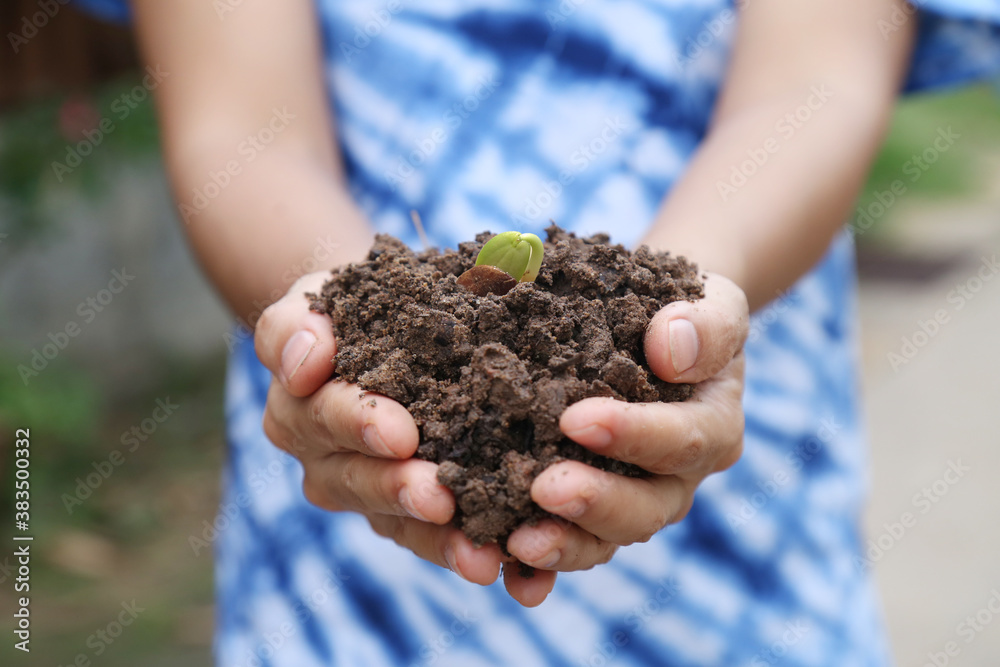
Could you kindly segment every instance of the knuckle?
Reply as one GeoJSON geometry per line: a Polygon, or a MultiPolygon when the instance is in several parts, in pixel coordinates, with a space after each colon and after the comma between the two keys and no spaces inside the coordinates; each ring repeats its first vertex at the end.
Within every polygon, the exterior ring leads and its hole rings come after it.
{"type": "Polygon", "coordinates": [[[272,328],[274,323],[276,306],[280,301],[271,304],[265,308],[261,312],[257,322],[256,330],[260,333],[268,333],[272,328]]]}
{"type": "Polygon", "coordinates": [[[305,443],[294,430],[285,424],[281,416],[287,416],[286,404],[282,404],[281,386],[272,380],[262,419],[262,430],[271,443],[280,449],[296,457],[301,459],[306,450],[305,443]]]}
{"type": "Polygon", "coordinates": [[[366,404],[355,400],[349,404],[345,403],[341,385],[332,382],[326,384],[318,391],[309,398],[309,420],[319,432],[333,436],[335,443],[340,443],[345,437],[360,440],[364,415],[361,411],[366,404]]]}
{"type": "Polygon", "coordinates": [[[355,456],[348,456],[342,465],[337,477],[338,487],[342,495],[349,499],[354,503],[360,503],[367,485],[367,476],[362,468],[361,463],[355,456]]]}
{"type": "Polygon", "coordinates": [[[262,422],[262,426],[264,433],[271,443],[280,448],[283,440],[284,429],[280,427],[270,408],[265,408],[262,422]]]}
{"type": "Polygon", "coordinates": [[[381,518],[377,518],[373,516],[367,516],[370,525],[376,534],[382,537],[391,539],[390,532],[387,528],[386,522],[382,521],[381,518]]]}
{"type": "Polygon", "coordinates": [[[741,432],[739,437],[730,446],[726,447],[724,454],[720,459],[713,472],[720,472],[728,469],[737,463],[742,456],[744,445],[744,440],[741,432]]]}
{"type": "Polygon", "coordinates": [[[634,542],[639,543],[647,543],[664,527],[670,523],[670,515],[666,507],[659,506],[653,514],[642,527],[634,542]]]}
{"type": "Polygon", "coordinates": [[[298,444],[297,440],[289,430],[276,417],[273,409],[266,407],[264,413],[262,420],[262,429],[265,435],[274,446],[292,455],[297,455],[301,448],[298,444]]]}
{"type": "Polygon", "coordinates": [[[369,522],[377,534],[393,541],[400,545],[408,548],[406,541],[405,521],[399,517],[387,515],[378,515],[376,516],[368,516],[369,522]]]}
{"type": "Polygon", "coordinates": [[[387,537],[399,545],[409,549],[419,556],[412,539],[411,532],[409,528],[410,522],[401,517],[392,516],[390,519],[388,533],[387,537]]]}
{"type": "Polygon", "coordinates": [[[334,510],[334,506],[323,484],[317,480],[315,475],[311,473],[307,470],[303,480],[302,490],[304,496],[309,503],[321,509],[334,510]]]}
{"type": "Polygon", "coordinates": [[[277,350],[272,350],[270,346],[276,343],[273,338],[272,334],[275,326],[277,303],[269,306],[262,311],[258,319],[255,327],[254,346],[257,356],[263,360],[276,358],[281,353],[277,350]]]}
{"type": "Polygon", "coordinates": [[[699,429],[694,429],[691,434],[687,442],[682,446],[678,455],[678,467],[686,469],[695,466],[703,457],[707,448],[707,442],[704,433],[699,429]]]}
{"type": "Polygon", "coordinates": [[[658,531],[654,529],[647,529],[639,534],[633,541],[633,543],[647,543],[658,531]]]}
{"type": "Polygon", "coordinates": [[[684,441],[677,454],[675,465],[679,468],[686,469],[697,466],[703,459],[709,447],[708,438],[705,431],[693,417],[689,416],[683,429],[684,441]]]}
{"type": "Polygon", "coordinates": [[[680,507],[666,523],[675,524],[687,517],[693,505],[693,492],[688,490],[685,494],[680,507]]]}
{"type": "Polygon", "coordinates": [[[596,557],[591,561],[590,565],[587,569],[610,562],[616,553],[619,545],[609,541],[603,540],[598,540],[596,553],[596,557]]]}
{"type": "Polygon", "coordinates": [[[612,482],[606,475],[598,474],[590,476],[585,484],[579,488],[578,493],[579,498],[584,502],[584,507],[585,511],[596,506],[604,493],[610,489],[612,482]]]}
{"type": "Polygon", "coordinates": [[[641,405],[634,405],[622,410],[608,410],[607,415],[603,421],[612,432],[615,453],[614,457],[630,462],[642,460],[650,442],[655,436],[654,432],[646,422],[646,414],[633,415],[627,414],[634,410],[645,410],[641,405]]]}
{"type": "Polygon", "coordinates": [[[308,412],[310,423],[322,429],[327,426],[327,408],[323,393],[318,393],[308,401],[308,412]]]}
{"type": "Polygon", "coordinates": [[[651,467],[650,471],[659,474],[671,474],[696,468],[701,461],[705,453],[707,445],[704,434],[698,429],[690,429],[683,438],[683,442],[675,446],[665,448],[662,454],[651,467]]]}

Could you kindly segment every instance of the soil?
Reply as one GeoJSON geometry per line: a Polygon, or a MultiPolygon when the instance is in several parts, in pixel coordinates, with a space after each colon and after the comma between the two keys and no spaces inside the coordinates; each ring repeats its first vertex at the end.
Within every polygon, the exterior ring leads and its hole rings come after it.
{"type": "Polygon", "coordinates": [[[572,459],[623,475],[642,476],[646,472],[635,466],[596,455],[561,435],[558,418],[567,406],[586,397],[606,396],[630,402],[683,401],[694,392],[690,385],[665,383],[646,369],[642,338],[652,316],[668,302],[700,299],[704,292],[695,266],[684,258],[611,244],[606,234],[581,239],[553,225],[547,229],[546,255],[535,283],[519,283],[504,295],[477,296],[456,282],[458,276],[474,265],[480,248],[492,235],[486,231],[456,250],[414,252],[394,237],[379,234],[365,262],[335,270],[319,295],[311,295],[313,310],[331,315],[337,340],[336,371],[340,378],[396,400],[408,408],[421,431],[418,458],[440,463],[438,480],[454,493],[457,505],[454,523],[477,545],[495,541],[506,551],[506,539],[517,526],[550,516],[529,498],[533,479],[552,463],[572,459]]]}

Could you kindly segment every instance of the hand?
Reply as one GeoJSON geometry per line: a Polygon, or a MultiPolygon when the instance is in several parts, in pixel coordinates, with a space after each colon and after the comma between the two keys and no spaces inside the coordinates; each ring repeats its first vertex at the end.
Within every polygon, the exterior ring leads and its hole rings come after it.
{"type": "MultiPolygon", "coordinates": [[[[451,569],[468,581],[487,586],[496,580],[504,558],[496,544],[477,548],[457,529],[449,525],[456,507],[451,492],[436,481],[437,464],[411,458],[418,446],[419,432],[410,414],[402,405],[384,396],[364,392],[355,384],[328,382],[334,370],[336,346],[329,317],[308,310],[307,292],[319,292],[329,273],[319,272],[301,278],[284,297],[263,312],[255,333],[256,354],[273,375],[262,424],[272,443],[300,459],[305,472],[303,491],[310,503],[331,511],[355,511],[365,516],[376,532],[395,541],[426,560],[451,569]]],[[[511,596],[527,607],[539,604],[551,589],[555,574],[547,571],[529,579],[520,577],[515,566],[505,569],[505,584],[511,596]]]]}
{"type": "Polygon", "coordinates": [[[690,510],[696,488],[710,474],[731,467],[741,456],[744,422],[742,403],[744,360],[742,349],[748,333],[748,308],[745,294],[730,280],[715,274],[708,274],[705,299],[695,302],[675,302],[661,309],[650,322],[645,339],[646,360],[656,375],[665,381],[698,383],[693,397],[682,403],[630,404],[605,398],[588,398],[565,409],[559,425],[567,436],[594,452],[635,464],[654,474],[646,478],[629,478],[605,472],[572,460],[550,466],[532,483],[531,494],[536,503],[561,519],[540,521],[536,526],[523,526],[510,535],[508,550],[521,561],[544,571],[569,571],[586,569],[610,560],[619,546],[646,541],[666,525],[680,521],[690,510]]]}

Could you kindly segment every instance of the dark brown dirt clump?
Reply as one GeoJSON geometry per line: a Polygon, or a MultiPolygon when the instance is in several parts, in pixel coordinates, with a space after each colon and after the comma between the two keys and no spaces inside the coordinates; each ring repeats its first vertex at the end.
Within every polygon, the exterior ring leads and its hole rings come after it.
{"type": "Polygon", "coordinates": [[[417,255],[394,237],[379,235],[365,262],[336,270],[319,295],[313,295],[312,309],[331,315],[338,344],[335,366],[340,378],[397,400],[409,409],[421,432],[417,457],[440,463],[439,481],[453,491],[458,505],[454,521],[476,545],[496,541],[505,548],[507,536],[518,526],[549,515],[530,500],[530,483],[547,465],[569,458],[624,475],[639,476],[644,471],[634,466],[596,455],[563,436],[557,424],[565,407],[586,397],[605,396],[632,402],[685,400],[693,388],[660,381],[646,368],[642,341],[649,320],[663,305],[677,300],[702,298],[704,291],[695,266],[682,258],[641,248],[632,253],[601,235],[581,239],[554,226],[549,227],[544,261],[536,283],[519,283],[507,295],[478,297],[456,283],[456,277],[474,265],[479,250],[491,234],[484,232],[455,251],[428,250],[417,255]]]}

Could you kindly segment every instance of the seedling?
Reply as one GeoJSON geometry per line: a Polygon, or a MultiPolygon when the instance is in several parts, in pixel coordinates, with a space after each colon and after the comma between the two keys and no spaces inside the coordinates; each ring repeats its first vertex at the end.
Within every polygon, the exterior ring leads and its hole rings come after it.
{"type": "Polygon", "coordinates": [[[511,231],[497,234],[484,245],[479,254],[475,266],[461,275],[457,282],[478,296],[484,296],[490,293],[501,295],[506,294],[519,282],[533,282],[538,275],[544,254],[544,247],[540,238],[533,234],[511,231]]]}

